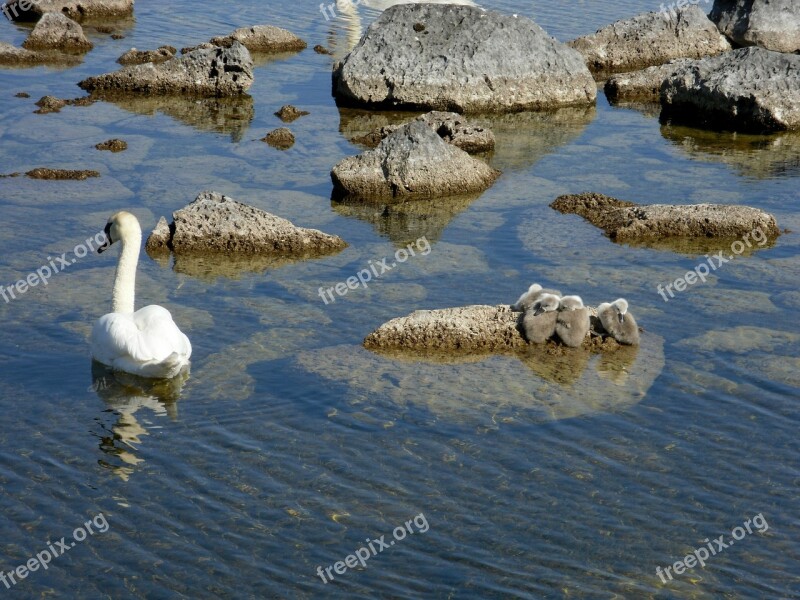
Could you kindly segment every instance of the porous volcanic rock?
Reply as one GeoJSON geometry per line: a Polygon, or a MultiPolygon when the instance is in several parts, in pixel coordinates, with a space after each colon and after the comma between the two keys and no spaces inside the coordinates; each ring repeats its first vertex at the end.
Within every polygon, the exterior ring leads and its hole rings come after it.
{"type": "Polygon", "coordinates": [[[573,40],[567,43],[582,54],[589,69],[593,72],[602,74],[640,69],[650,66],[660,65],[677,58],[698,58],[715,55],[730,50],[730,44],[697,5],[683,8],[672,13],[649,12],[614,23],[593,33],[573,40]]]}
{"type": "Polygon", "coordinates": [[[680,68],[663,82],[661,90],[662,121],[672,120],[686,122],[705,127],[760,133],[800,129],[800,55],[775,52],[756,47],[738,49],[715,57],[692,62],[680,68]]]}
{"type": "Polygon", "coordinates": [[[149,63],[124,67],[118,71],[85,79],[79,83],[80,87],[96,95],[133,94],[184,95],[211,96],[235,96],[243,94],[253,83],[253,63],[249,51],[241,44],[235,41],[230,48],[214,48],[197,50],[159,64],[149,63]]]}
{"type": "Polygon", "coordinates": [[[431,197],[465,194],[485,190],[499,177],[499,172],[460,149],[445,142],[431,127],[420,121],[412,121],[395,130],[374,149],[357,156],[345,158],[334,167],[331,173],[336,195],[371,199],[409,197],[431,197]]]}
{"type": "Polygon", "coordinates": [[[755,45],[771,50],[790,53],[800,51],[800,4],[795,0],[715,0],[709,18],[716,23],[721,32],[737,44],[743,46],[755,45]]]}
{"type": "Polygon", "coordinates": [[[81,25],[60,13],[46,13],[38,22],[22,45],[25,49],[34,50],[56,50],[66,52],[82,53],[92,49],[93,45],[84,34],[81,25]]]}
{"type": "Polygon", "coordinates": [[[301,257],[336,252],[348,245],[340,238],[317,230],[298,227],[287,220],[213,191],[204,191],[192,203],[173,213],[173,223],[168,225],[163,217],[147,241],[146,247],[148,251],[163,251],[166,246],[177,254],[188,253],[266,254],[280,256],[296,256],[301,257]]]}
{"type": "Polygon", "coordinates": [[[781,234],[774,216],[755,208],[736,205],[703,204],[691,205],[640,205],[595,193],[560,196],[549,205],[562,213],[580,215],[596,226],[600,227],[611,239],[619,242],[656,240],[675,237],[724,238],[740,237],[759,229],[771,239],[781,234]]]}
{"type": "MultiPolygon", "coordinates": [[[[440,111],[432,111],[415,118],[430,127],[445,141],[471,154],[489,152],[495,148],[495,135],[490,129],[473,124],[465,117],[457,113],[440,111]]],[[[371,147],[376,147],[383,139],[403,125],[387,125],[352,141],[371,147]]]]}
{"type": "Polygon", "coordinates": [[[580,54],[554,39],[530,19],[462,5],[418,3],[395,5],[385,10],[346,57],[334,66],[333,81],[334,94],[340,104],[370,107],[451,110],[459,112],[498,112],[549,109],[561,106],[593,104],[596,97],[596,86],[580,54]]]}
{"type": "Polygon", "coordinates": [[[176,55],[177,49],[171,46],[162,46],[154,50],[139,50],[132,48],[117,59],[117,62],[122,65],[135,65],[149,63],[162,63],[173,58],[176,55]]]}
{"type": "Polygon", "coordinates": [[[229,47],[235,42],[242,43],[250,52],[271,53],[305,50],[307,43],[288,30],[270,25],[257,25],[252,27],[240,28],[225,36],[218,36],[211,39],[210,43],[216,46],[229,47]]]}
{"type": "Polygon", "coordinates": [[[641,70],[616,74],[609,77],[604,86],[604,92],[610,102],[627,101],[646,101],[659,102],[661,87],[664,81],[672,75],[680,68],[691,62],[691,59],[679,59],[663,65],[652,66],[641,70]]]}

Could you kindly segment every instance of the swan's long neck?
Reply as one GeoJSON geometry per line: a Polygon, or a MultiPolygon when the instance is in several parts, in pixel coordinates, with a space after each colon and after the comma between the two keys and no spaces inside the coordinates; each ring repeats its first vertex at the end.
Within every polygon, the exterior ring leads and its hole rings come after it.
{"type": "Polygon", "coordinates": [[[141,243],[141,232],[134,232],[121,240],[122,246],[115,276],[112,299],[112,310],[116,313],[133,313],[135,301],[135,279],[141,243]]]}

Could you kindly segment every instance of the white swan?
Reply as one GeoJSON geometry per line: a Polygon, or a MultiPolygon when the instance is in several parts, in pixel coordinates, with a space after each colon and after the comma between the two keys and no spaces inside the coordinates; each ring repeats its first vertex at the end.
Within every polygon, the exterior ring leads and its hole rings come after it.
{"type": "Polygon", "coordinates": [[[149,378],[172,378],[188,365],[192,349],[188,338],[179,330],[168,310],[158,305],[151,305],[134,312],[135,288],[135,279],[142,235],[138,220],[131,213],[120,211],[111,216],[105,228],[106,242],[97,249],[100,254],[117,241],[121,241],[121,250],[115,276],[112,300],[112,312],[101,317],[94,325],[91,336],[91,352],[95,360],[113,369],[149,378]]]}

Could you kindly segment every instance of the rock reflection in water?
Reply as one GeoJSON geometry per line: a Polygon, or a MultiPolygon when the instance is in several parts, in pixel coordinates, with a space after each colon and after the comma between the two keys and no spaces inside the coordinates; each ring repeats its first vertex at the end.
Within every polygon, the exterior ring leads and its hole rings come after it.
{"type": "Polygon", "coordinates": [[[104,94],[91,96],[95,99],[107,101],[127,111],[143,115],[151,115],[161,113],[201,131],[229,134],[233,142],[241,142],[255,115],[253,98],[249,94],[231,98],[227,97],[196,98],[179,96],[157,96],[104,94]]]}
{"type": "Polygon", "coordinates": [[[468,208],[481,194],[451,196],[429,199],[400,200],[396,202],[372,202],[348,198],[332,199],[332,206],[335,212],[343,216],[354,217],[372,224],[378,233],[386,236],[399,248],[424,237],[430,242],[438,241],[444,230],[457,215],[468,208]]]}
{"type": "Polygon", "coordinates": [[[461,357],[440,353],[371,352],[359,346],[341,346],[301,352],[296,359],[302,368],[323,378],[347,385],[353,397],[386,397],[401,406],[411,403],[425,407],[440,418],[457,421],[482,422],[501,414],[539,421],[556,420],[591,414],[626,409],[642,400],[664,367],[664,339],[656,334],[644,333],[639,348],[617,348],[593,355],[589,350],[561,348],[552,353],[545,347],[530,347],[520,354],[475,354],[461,357]]]}
{"type": "Polygon", "coordinates": [[[148,429],[137,420],[134,414],[145,407],[159,417],[168,416],[173,420],[177,419],[177,404],[183,387],[189,376],[189,369],[185,370],[171,380],[152,380],[112,370],[93,360],[92,365],[92,384],[90,388],[104,401],[109,411],[117,415],[117,421],[111,426],[109,434],[100,439],[100,449],[108,456],[108,460],[99,460],[100,464],[125,481],[129,479],[138,464],[145,461],[135,453],[144,436],[149,435],[148,429]]]}
{"type": "Polygon", "coordinates": [[[769,135],[756,135],[731,132],[721,132],[705,130],[684,126],[665,124],[660,129],[662,136],[680,148],[694,159],[710,162],[721,162],[731,167],[743,176],[761,179],[796,176],[800,173],[800,132],[788,132],[769,135]]]}
{"type": "MultiPolygon", "coordinates": [[[[595,118],[597,108],[593,105],[585,107],[567,107],[552,111],[526,112],[503,114],[468,114],[471,124],[493,130],[496,140],[495,150],[490,156],[491,166],[503,171],[526,169],[559,148],[575,140],[595,118]]],[[[349,141],[355,141],[385,126],[401,124],[412,120],[425,112],[375,111],[339,107],[340,122],[339,130],[349,141]]]]}

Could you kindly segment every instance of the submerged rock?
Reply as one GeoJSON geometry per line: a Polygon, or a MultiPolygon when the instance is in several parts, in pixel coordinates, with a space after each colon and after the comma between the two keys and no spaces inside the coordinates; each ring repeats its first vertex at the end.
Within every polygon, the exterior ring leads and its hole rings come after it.
{"type": "Polygon", "coordinates": [[[532,347],[515,354],[472,355],[399,351],[369,351],[359,346],[343,345],[300,352],[297,357],[298,365],[309,372],[347,387],[354,404],[379,396],[396,403],[400,412],[411,403],[443,420],[488,426],[496,429],[505,423],[556,420],[607,411],[624,410],[643,399],[664,367],[664,339],[652,333],[644,336],[640,347],[618,347],[613,351],[594,353],[584,348],[532,347]]]}
{"type": "Polygon", "coordinates": [[[576,195],[563,195],[549,205],[560,212],[580,215],[596,226],[601,227],[611,239],[617,241],[655,240],[674,237],[733,238],[751,234],[758,229],[769,239],[781,235],[775,219],[772,215],[758,209],[745,206],[709,204],[685,205],[640,205],[595,193],[585,193],[576,195]]]}
{"type": "Polygon", "coordinates": [[[24,48],[32,50],[55,50],[80,53],[90,51],[94,47],[85,35],[82,28],[78,23],[59,13],[46,13],[37,23],[26,40],[22,44],[24,48]]]}
{"type": "Polygon", "coordinates": [[[613,75],[607,80],[604,86],[604,92],[610,102],[627,101],[633,100],[658,102],[660,98],[660,92],[663,82],[672,75],[680,68],[690,63],[692,59],[679,59],[663,65],[653,66],[640,70],[613,75]]]}
{"type": "Polygon", "coordinates": [[[173,213],[173,223],[168,226],[163,216],[147,241],[146,248],[149,252],[157,252],[169,249],[178,254],[183,253],[268,254],[280,256],[307,256],[339,251],[348,245],[340,238],[317,230],[298,227],[289,221],[254,207],[236,201],[217,192],[207,191],[201,193],[192,203],[173,213]]]}
{"type": "Polygon", "coordinates": [[[757,45],[770,50],[787,53],[800,51],[800,4],[795,0],[716,0],[709,16],[717,25],[720,31],[737,44],[743,46],[757,45]]]}
{"type": "Polygon", "coordinates": [[[123,151],[128,148],[127,142],[123,140],[119,139],[110,139],[104,142],[96,144],[95,148],[99,150],[110,151],[114,153],[123,151]]]}
{"type": "Polygon", "coordinates": [[[101,95],[120,93],[125,94],[156,94],[167,95],[180,94],[204,96],[234,96],[242,94],[253,84],[253,66],[252,59],[247,49],[237,41],[229,48],[216,48],[194,51],[159,64],[150,63],[125,67],[119,71],[89,78],[79,82],[80,87],[94,94],[101,95]]]}
{"type": "Polygon", "coordinates": [[[265,141],[270,146],[278,149],[285,150],[293,146],[295,141],[295,138],[291,131],[287,128],[278,128],[268,133],[261,141],[265,141]]]}
{"type": "Polygon", "coordinates": [[[269,25],[257,25],[252,27],[239,28],[227,36],[219,36],[211,39],[210,43],[216,46],[230,47],[236,42],[242,43],[250,52],[273,53],[303,50],[307,47],[307,43],[288,30],[269,25]]]}
{"type": "MultiPolygon", "coordinates": [[[[492,151],[495,146],[495,136],[491,130],[471,123],[464,117],[458,113],[439,111],[432,111],[415,118],[430,127],[445,141],[469,153],[482,153],[492,151]]],[[[387,125],[352,141],[371,147],[376,147],[380,142],[402,126],[402,125],[387,125]]]]}
{"type": "Polygon", "coordinates": [[[292,105],[284,105],[274,114],[280,118],[284,122],[290,123],[302,116],[308,115],[310,113],[307,111],[303,111],[292,105]]]}
{"type": "Polygon", "coordinates": [[[413,121],[395,130],[374,149],[357,156],[345,158],[334,167],[331,173],[335,194],[371,199],[407,197],[431,197],[466,194],[487,189],[500,174],[483,162],[470,156],[465,152],[445,142],[427,125],[420,121],[413,121]]]}
{"type": "Polygon", "coordinates": [[[572,40],[567,44],[582,53],[590,71],[598,73],[608,73],[633,70],[661,64],[677,58],[699,58],[718,54],[730,50],[730,45],[699,7],[695,5],[683,8],[673,13],[645,13],[629,19],[619,21],[599,30],[595,33],[572,40]]]}
{"type": "Polygon", "coordinates": [[[134,0],[11,0],[4,5],[8,8],[3,12],[15,20],[37,20],[47,13],[59,13],[75,21],[82,21],[127,18],[133,15],[134,0]]]}
{"type": "Polygon", "coordinates": [[[661,90],[662,120],[673,120],[692,123],[702,126],[762,133],[774,131],[800,129],[800,56],[775,52],[755,47],[750,47],[732,51],[719,56],[689,63],[679,69],[663,83],[661,90]]]}
{"type": "Polygon", "coordinates": [[[34,112],[38,114],[46,114],[54,112],[60,112],[60,109],[68,105],[66,100],[49,95],[45,95],[34,104],[40,108],[34,112]]]}
{"type": "Polygon", "coordinates": [[[155,50],[139,50],[132,48],[117,59],[117,62],[122,65],[135,65],[149,63],[154,63],[156,64],[164,62],[173,58],[177,52],[176,48],[169,46],[162,46],[155,50]]]}
{"type": "Polygon", "coordinates": [[[43,168],[36,168],[25,173],[28,177],[33,179],[56,180],[84,180],[91,177],[100,177],[100,173],[95,170],[71,170],[43,168]]]}
{"type": "Polygon", "coordinates": [[[395,5],[389,8],[372,24],[356,46],[334,69],[333,80],[334,95],[340,103],[373,107],[400,107],[418,109],[495,112],[548,109],[566,105],[584,105],[593,103],[596,97],[596,86],[580,55],[551,37],[530,19],[507,15],[470,6],[420,3],[395,5]]]}

